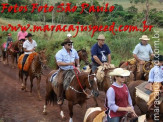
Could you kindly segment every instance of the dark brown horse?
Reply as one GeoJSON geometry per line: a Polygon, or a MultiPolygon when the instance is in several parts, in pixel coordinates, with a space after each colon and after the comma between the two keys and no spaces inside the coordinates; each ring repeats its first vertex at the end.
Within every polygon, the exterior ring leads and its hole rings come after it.
{"type": "Polygon", "coordinates": [[[16,42],[10,43],[8,47],[10,47],[5,51],[4,52],[5,49],[3,45],[4,45],[4,43],[1,47],[3,59],[3,63],[6,64],[6,58],[7,60],[7,64],[9,64],[8,57],[10,54],[11,56],[12,64],[12,68],[14,68],[17,62],[17,54],[24,52],[23,51],[23,43],[20,41],[14,41],[16,42]]]}
{"type": "Polygon", "coordinates": [[[88,54],[86,50],[84,49],[79,50],[77,51],[79,56],[79,61],[84,61],[86,66],[87,65],[89,64],[88,58],[88,54]]]}
{"type": "MultiPolygon", "coordinates": [[[[80,49],[82,50],[77,51],[78,53],[80,63],[82,61],[86,62],[85,63],[85,65],[89,64],[87,51],[84,49],[80,49]]],[[[56,60],[55,58],[56,68],[54,69],[59,69],[59,68],[56,62],[56,60]]],[[[75,65],[76,67],[76,64],[75,65]]]]}
{"type": "Polygon", "coordinates": [[[26,83],[29,75],[31,84],[30,87],[30,93],[32,93],[33,81],[34,78],[37,78],[37,91],[39,100],[41,100],[40,89],[40,84],[42,72],[42,69],[46,67],[46,62],[47,62],[45,54],[45,50],[43,50],[39,52],[38,55],[36,55],[32,61],[31,65],[29,67],[28,71],[22,71],[22,69],[19,69],[19,79],[21,79],[22,83],[22,90],[25,90],[26,92],[26,83]],[[25,76],[25,81],[24,78],[24,74],[25,76]]]}
{"type": "MultiPolygon", "coordinates": [[[[87,88],[91,90],[93,96],[97,97],[99,93],[98,92],[97,83],[95,74],[88,73],[82,72],[83,73],[79,73],[78,76],[79,81],[78,81],[76,76],[73,78],[70,84],[66,90],[65,91],[65,99],[68,100],[68,104],[69,112],[70,119],[69,122],[72,122],[73,112],[73,106],[77,104],[82,105],[83,105],[88,98],[88,97],[87,93],[84,92],[86,89],[87,88]],[[80,81],[81,85],[80,87],[79,83],[80,81]],[[83,89],[81,87],[82,85],[83,89]]],[[[55,71],[54,69],[47,77],[46,84],[46,93],[44,109],[43,113],[46,114],[46,107],[49,102],[52,103],[50,102],[54,103],[56,100],[56,93],[57,93],[55,85],[54,86],[50,80],[49,80],[52,74],[56,72],[55,71]]],[[[63,119],[64,117],[63,111],[62,109],[62,105],[60,105],[60,110],[61,110],[60,114],[63,119]]]]}
{"type": "MultiPolygon", "coordinates": [[[[109,74],[114,68],[109,68],[109,67],[105,65],[103,66],[99,66],[96,72],[95,71],[97,79],[98,88],[100,91],[104,91],[106,93],[108,89],[111,85],[113,83],[114,79],[111,75],[110,77],[109,74]]],[[[94,100],[96,104],[95,106],[99,106],[98,105],[96,98],[94,96],[94,100]]]]}
{"type": "MultiPolygon", "coordinates": [[[[152,111],[148,110],[147,102],[144,100],[136,96],[136,88],[134,88],[144,82],[146,81],[139,80],[137,81],[133,81],[129,83],[128,88],[129,89],[132,100],[134,106],[138,106],[138,109],[140,110],[135,110],[135,112],[139,115],[147,114],[145,115],[147,115],[147,119],[148,119],[152,118],[154,114],[153,113],[152,111]],[[137,113],[137,111],[139,111],[142,113],[137,113]]],[[[162,102],[159,108],[160,116],[161,119],[159,120],[163,120],[163,102],[162,102]]]]}

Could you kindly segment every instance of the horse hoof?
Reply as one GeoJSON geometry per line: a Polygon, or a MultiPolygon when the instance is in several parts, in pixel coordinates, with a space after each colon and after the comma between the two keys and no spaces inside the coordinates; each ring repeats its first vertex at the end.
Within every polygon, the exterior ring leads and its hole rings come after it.
{"type": "Polygon", "coordinates": [[[66,117],[65,116],[61,118],[63,119],[61,120],[66,121],[66,117]]]}
{"type": "Polygon", "coordinates": [[[42,98],[40,97],[37,99],[40,101],[42,101],[42,98]]]}
{"type": "Polygon", "coordinates": [[[21,87],[21,90],[25,90],[25,87],[21,87]]]}

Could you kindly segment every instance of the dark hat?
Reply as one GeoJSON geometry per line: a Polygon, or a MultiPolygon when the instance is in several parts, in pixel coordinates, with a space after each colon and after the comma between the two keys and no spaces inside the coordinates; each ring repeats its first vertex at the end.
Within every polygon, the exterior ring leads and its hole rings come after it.
{"type": "Polygon", "coordinates": [[[154,59],[156,61],[163,61],[163,55],[158,55],[156,56],[155,54],[154,59]]]}
{"type": "Polygon", "coordinates": [[[68,38],[66,38],[61,44],[61,46],[63,46],[68,43],[74,43],[68,38]]]}
{"type": "Polygon", "coordinates": [[[29,34],[24,38],[26,38],[34,36],[30,33],[27,33],[29,34]]]}

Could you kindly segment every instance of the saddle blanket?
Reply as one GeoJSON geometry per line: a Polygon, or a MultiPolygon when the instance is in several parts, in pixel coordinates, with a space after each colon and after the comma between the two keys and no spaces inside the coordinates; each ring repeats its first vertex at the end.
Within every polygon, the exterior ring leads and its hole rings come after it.
{"type": "MultiPolygon", "coordinates": [[[[65,71],[61,71],[62,72],[63,72],[63,83],[62,81],[63,85],[64,90],[68,89],[69,86],[71,82],[75,76],[74,74],[75,74],[73,70],[67,70],[65,71]]],[[[58,70],[54,73],[52,74],[50,80],[52,84],[56,87],[58,83],[57,78],[56,78],[58,73],[60,72],[60,68],[59,70],[58,70]]]]}
{"type": "Polygon", "coordinates": [[[51,82],[54,82],[55,80],[56,75],[57,76],[59,70],[58,70],[53,74],[52,75],[50,79],[51,82]]]}
{"type": "MultiPolygon", "coordinates": [[[[149,82],[144,82],[142,83],[136,87],[135,86],[136,90],[136,96],[146,101],[147,103],[149,101],[149,97],[152,92],[153,91],[149,91],[151,90],[145,88],[145,87],[148,83],[149,82]]],[[[162,103],[163,99],[161,96],[160,103],[161,101],[162,103]]]]}
{"type": "MultiPolygon", "coordinates": [[[[28,71],[29,68],[34,58],[34,57],[38,55],[39,54],[35,52],[30,54],[29,55],[25,62],[23,69],[23,71],[28,71]]],[[[23,60],[25,54],[23,54],[19,57],[18,62],[18,67],[21,71],[22,68],[22,64],[23,60]]]]}

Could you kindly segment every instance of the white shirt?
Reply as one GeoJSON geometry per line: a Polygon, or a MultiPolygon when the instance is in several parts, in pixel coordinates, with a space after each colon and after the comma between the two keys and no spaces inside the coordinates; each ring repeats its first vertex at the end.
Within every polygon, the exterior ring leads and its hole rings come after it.
{"type": "MultiPolygon", "coordinates": [[[[31,50],[36,47],[37,47],[37,44],[35,40],[32,40],[32,44],[31,42],[28,41],[30,40],[26,40],[23,44],[23,48],[26,48],[26,50],[31,50]]],[[[25,52],[25,54],[31,54],[33,52],[25,52]]]]}
{"type": "Polygon", "coordinates": [[[149,82],[163,82],[163,66],[155,66],[150,70],[149,75],[148,83],[149,82]]]}
{"type": "Polygon", "coordinates": [[[139,59],[145,61],[149,61],[150,60],[150,56],[153,52],[151,47],[150,44],[144,45],[143,46],[140,42],[139,44],[137,44],[133,52],[133,54],[136,54],[139,59]]]}

